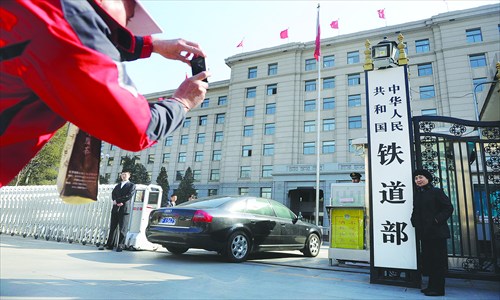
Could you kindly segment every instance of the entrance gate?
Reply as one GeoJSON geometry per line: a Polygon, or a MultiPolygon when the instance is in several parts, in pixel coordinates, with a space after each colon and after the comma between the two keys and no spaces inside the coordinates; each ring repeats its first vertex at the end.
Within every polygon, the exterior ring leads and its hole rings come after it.
{"type": "Polygon", "coordinates": [[[433,184],[443,189],[453,203],[454,211],[449,221],[451,237],[448,241],[449,273],[453,275],[475,278],[482,277],[500,278],[500,122],[476,122],[447,117],[433,116],[421,116],[412,118],[414,131],[417,167],[427,169],[434,177],[433,184]]]}

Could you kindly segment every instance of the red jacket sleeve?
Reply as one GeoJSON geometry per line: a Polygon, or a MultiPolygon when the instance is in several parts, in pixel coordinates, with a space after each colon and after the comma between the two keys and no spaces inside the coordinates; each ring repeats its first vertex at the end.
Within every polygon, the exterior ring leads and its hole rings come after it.
{"type": "Polygon", "coordinates": [[[185,114],[182,106],[174,101],[164,101],[150,105],[143,96],[139,94],[126,73],[124,65],[120,61],[120,53],[110,41],[109,28],[96,16],[95,12],[86,1],[64,1],[64,12],[60,0],[49,0],[37,1],[31,0],[18,3],[13,1],[7,2],[6,9],[12,8],[19,21],[5,37],[12,40],[29,39],[30,41],[21,57],[5,64],[7,72],[16,73],[31,90],[54,112],[90,134],[126,150],[137,151],[152,145],[156,139],[168,134],[182,123],[185,114]],[[163,127],[150,122],[167,122],[163,127]],[[162,114],[159,118],[152,118],[152,111],[154,115],[162,114]],[[154,131],[150,128],[163,129],[154,131]]]}

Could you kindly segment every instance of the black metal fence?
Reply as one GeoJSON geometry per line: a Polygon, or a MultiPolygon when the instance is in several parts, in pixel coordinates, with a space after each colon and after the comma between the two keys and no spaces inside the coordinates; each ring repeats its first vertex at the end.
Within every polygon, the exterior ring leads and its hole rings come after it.
{"type": "Polygon", "coordinates": [[[426,169],[434,175],[433,185],[440,187],[448,194],[455,208],[453,215],[449,222],[452,236],[448,241],[449,265],[449,272],[458,276],[500,278],[500,122],[477,122],[447,117],[433,116],[421,116],[412,118],[414,131],[417,167],[426,169]]]}

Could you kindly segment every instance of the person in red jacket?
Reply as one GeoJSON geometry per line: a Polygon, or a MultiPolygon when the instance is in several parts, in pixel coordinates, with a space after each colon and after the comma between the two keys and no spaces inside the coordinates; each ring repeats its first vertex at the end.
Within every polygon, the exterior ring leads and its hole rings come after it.
{"type": "Polygon", "coordinates": [[[157,39],[150,34],[162,32],[137,0],[18,0],[0,2],[0,187],[9,183],[50,139],[60,127],[69,121],[84,131],[100,139],[129,151],[138,151],[151,146],[159,139],[168,135],[183,122],[185,114],[203,101],[209,84],[202,81],[209,76],[209,72],[203,72],[183,81],[170,99],[149,103],[136,89],[126,72],[123,62],[149,57],[154,52],[167,58],[189,63],[191,56],[206,56],[198,44],[181,39],[167,40],[157,39]]]}

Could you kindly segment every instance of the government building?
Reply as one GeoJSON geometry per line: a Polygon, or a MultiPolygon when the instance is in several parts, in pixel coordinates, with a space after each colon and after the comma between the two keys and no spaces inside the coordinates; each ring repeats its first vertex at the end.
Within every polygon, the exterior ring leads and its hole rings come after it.
{"type": "MultiPolygon", "coordinates": [[[[386,37],[395,41],[400,33],[404,36],[405,50],[409,59],[411,110],[413,116],[428,115],[447,116],[469,120],[500,120],[498,94],[488,96],[495,87],[487,82],[495,80],[500,54],[500,5],[490,5],[470,9],[439,14],[428,19],[338,36],[321,40],[321,57],[319,62],[314,59],[315,42],[292,43],[231,56],[224,61],[231,69],[230,79],[211,83],[204,102],[197,108],[188,113],[183,125],[170,136],[143,152],[128,152],[104,143],[101,174],[114,182],[121,169],[121,157],[131,156],[146,167],[154,184],[162,166],[167,170],[171,191],[175,190],[188,167],[193,171],[198,196],[246,194],[271,198],[280,201],[308,220],[314,220],[316,186],[317,146],[320,150],[320,221],[331,197],[331,183],[351,182],[350,172],[362,173],[361,182],[366,179],[364,150],[367,134],[365,75],[363,67],[365,59],[365,43],[368,39],[373,46],[386,37]],[[318,125],[317,112],[318,105],[320,109],[320,120],[318,125]],[[317,130],[320,130],[320,144],[317,143],[317,130]],[[320,66],[320,80],[318,81],[318,62],[320,66]]],[[[172,96],[174,89],[145,95],[151,101],[172,96]]]]}

